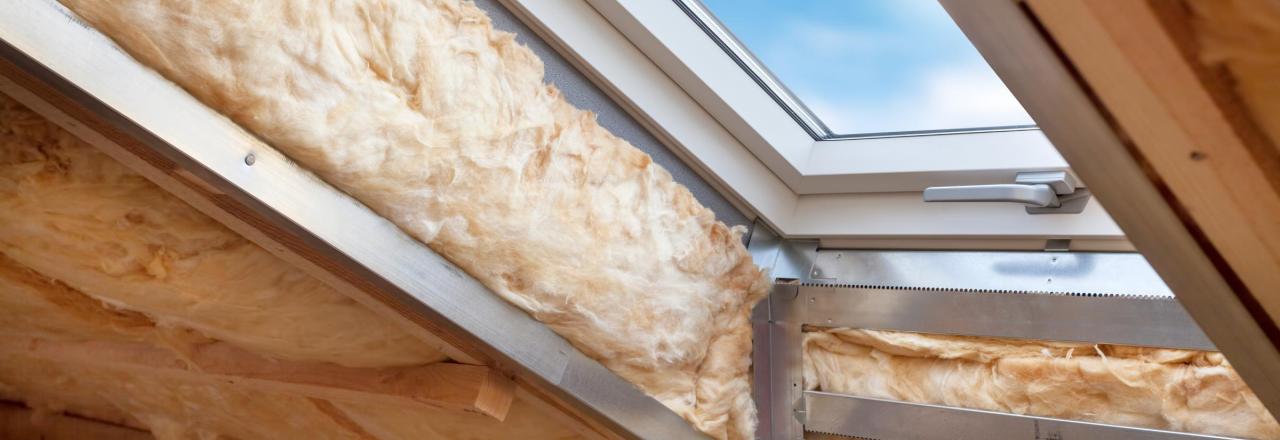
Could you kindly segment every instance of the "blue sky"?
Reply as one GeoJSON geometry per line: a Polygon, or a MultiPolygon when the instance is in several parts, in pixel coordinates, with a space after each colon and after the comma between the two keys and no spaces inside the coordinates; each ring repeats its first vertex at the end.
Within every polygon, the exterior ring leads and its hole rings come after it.
{"type": "Polygon", "coordinates": [[[935,0],[702,0],[705,5],[785,84],[835,132],[843,134],[1029,124],[1033,123],[935,0]]]}

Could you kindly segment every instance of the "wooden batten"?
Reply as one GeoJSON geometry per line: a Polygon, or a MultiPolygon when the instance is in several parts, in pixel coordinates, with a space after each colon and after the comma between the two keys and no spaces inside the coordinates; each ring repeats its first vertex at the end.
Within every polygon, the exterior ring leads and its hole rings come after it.
{"type": "Polygon", "coordinates": [[[450,363],[438,363],[418,366],[383,368],[353,368],[324,363],[286,361],[267,358],[225,343],[213,343],[192,347],[182,354],[141,343],[97,341],[62,341],[32,338],[0,338],[0,353],[38,358],[62,363],[88,365],[98,368],[125,370],[139,374],[163,376],[182,381],[228,384],[263,391],[341,402],[412,407],[422,405],[473,412],[501,420],[505,419],[515,397],[515,383],[489,367],[450,363]]]}

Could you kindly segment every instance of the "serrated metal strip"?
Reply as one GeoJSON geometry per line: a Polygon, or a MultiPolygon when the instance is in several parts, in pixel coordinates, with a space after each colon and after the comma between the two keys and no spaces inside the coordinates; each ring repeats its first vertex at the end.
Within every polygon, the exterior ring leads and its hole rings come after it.
{"type": "Polygon", "coordinates": [[[1054,439],[1067,440],[1226,440],[1231,438],[1226,437],[1131,427],[940,406],[900,402],[814,391],[806,391],[805,396],[807,410],[805,427],[807,431],[857,438],[875,438],[899,440],[917,440],[947,438],[1028,440],[1054,439]]]}
{"type": "Polygon", "coordinates": [[[807,281],[801,283],[802,286],[823,287],[852,288],[925,292],[964,293],[991,293],[1014,294],[1075,296],[1097,298],[1121,298],[1174,301],[1176,300],[1173,296],[1160,294],[1137,294],[1106,292],[1087,292],[1044,290],[1020,290],[996,289],[935,287],[902,285],[843,284],[839,283],[830,283],[818,281],[807,281]]]}
{"type": "Polygon", "coordinates": [[[882,440],[868,437],[850,436],[836,433],[832,433],[817,431],[807,431],[805,435],[805,440],[842,440],[846,439],[857,440],[882,440]]]}
{"type": "Polygon", "coordinates": [[[1177,301],[1159,297],[1108,296],[1008,293],[1002,292],[895,289],[804,284],[799,287],[796,298],[800,324],[914,332],[1160,347],[1216,351],[1214,346],[1177,301]]]}
{"type": "Polygon", "coordinates": [[[968,292],[1047,293],[1088,296],[1151,297],[1173,298],[1173,294],[1142,256],[1135,253],[1030,252],[973,252],[818,250],[812,258],[811,267],[799,281],[809,284],[915,290],[938,290],[968,292]]]}

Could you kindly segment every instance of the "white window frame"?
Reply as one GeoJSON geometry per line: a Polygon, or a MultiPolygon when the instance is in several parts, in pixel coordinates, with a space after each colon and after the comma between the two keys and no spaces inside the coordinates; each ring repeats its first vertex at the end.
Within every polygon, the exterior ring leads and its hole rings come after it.
{"type": "Polygon", "coordinates": [[[1124,241],[1123,234],[1095,200],[1081,215],[1027,215],[1019,205],[986,203],[923,203],[920,193],[927,186],[1010,183],[1018,171],[1069,170],[1068,165],[1039,130],[1029,129],[912,136],[817,140],[672,0],[502,0],[518,15],[675,151],[744,208],[787,237],[837,239],[1023,239],[1058,238],[1115,243],[1124,241]]]}

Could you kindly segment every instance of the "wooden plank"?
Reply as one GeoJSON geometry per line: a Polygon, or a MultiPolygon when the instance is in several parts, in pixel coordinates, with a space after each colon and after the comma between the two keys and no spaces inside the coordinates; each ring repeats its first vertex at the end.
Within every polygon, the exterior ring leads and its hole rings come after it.
{"type": "Polygon", "coordinates": [[[165,376],[184,381],[227,384],[268,392],[282,393],[342,402],[403,406],[421,405],[472,412],[504,420],[515,396],[515,383],[489,367],[444,362],[419,366],[380,368],[355,368],[315,362],[295,362],[266,358],[221,342],[197,346],[179,356],[171,350],[154,347],[149,344],[99,341],[62,341],[32,338],[0,338],[0,353],[13,354],[58,362],[87,365],[97,368],[124,370],[140,374],[165,376]]]}
{"type": "MultiPolygon", "coordinates": [[[[1192,316],[1269,409],[1280,414],[1280,354],[1275,347],[1276,329],[1269,315],[1184,206],[1177,194],[1161,177],[1103,102],[1054,42],[1044,31],[1047,25],[1040,23],[1021,0],[942,0],[943,5],[1013,93],[1120,226],[1137,249],[1141,251],[1192,316]]],[[[1088,53],[1110,43],[1105,39],[1094,39],[1075,49],[1088,53]]],[[[1102,31],[1081,22],[1077,28],[1058,31],[1080,33],[1079,38],[1089,38],[1088,33],[1102,31]]],[[[1045,2],[1048,7],[1074,8],[1077,2],[1045,2]]]]}
{"type": "Polygon", "coordinates": [[[1280,314],[1280,194],[1267,176],[1280,175],[1280,168],[1273,162],[1256,160],[1254,150],[1274,150],[1270,146],[1254,147],[1246,141],[1265,142],[1263,138],[1230,118],[1242,112],[1222,108],[1213,91],[1216,87],[1205,83],[1174,37],[1165,28],[1156,10],[1146,0],[1095,0],[1073,1],[1033,0],[1028,3],[1118,125],[1131,138],[1137,151],[1225,261],[1274,322],[1280,314]]]}
{"type": "Polygon", "coordinates": [[[149,432],[129,427],[72,415],[37,411],[12,402],[0,402],[0,438],[15,440],[73,440],[86,439],[109,440],[150,440],[154,438],[149,432]]]}

